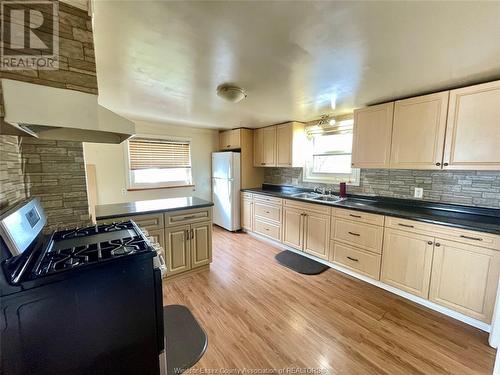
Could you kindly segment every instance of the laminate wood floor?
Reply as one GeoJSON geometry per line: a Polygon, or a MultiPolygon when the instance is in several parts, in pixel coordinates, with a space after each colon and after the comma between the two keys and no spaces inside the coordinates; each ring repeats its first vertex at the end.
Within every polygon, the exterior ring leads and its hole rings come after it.
{"type": "Polygon", "coordinates": [[[182,304],[188,306],[208,334],[208,350],[195,367],[196,371],[221,373],[219,369],[264,369],[301,368],[322,369],[325,374],[492,374],[495,350],[488,346],[486,333],[403,299],[388,292],[331,269],[319,275],[309,276],[299,274],[278,264],[273,256],[282,250],[243,233],[231,233],[214,226],[213,247],[213,262],[210,269],[188,277],[164,283],[164,304],[182,304]]]}

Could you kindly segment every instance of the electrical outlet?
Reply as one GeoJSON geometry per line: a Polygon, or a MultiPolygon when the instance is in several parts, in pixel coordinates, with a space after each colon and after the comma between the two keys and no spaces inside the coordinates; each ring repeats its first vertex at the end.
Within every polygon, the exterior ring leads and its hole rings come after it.
{"type": "Polygon", "coordinates": [[[415,198],[419,198],[419,199],[423,198],[423,188],[421,188],[415,187],[414,196],[415,198]]]}
{"type": "Polygon", "coordinates": [[[127,193],[127,189],[126,188],[122,188],[121,191],[121,192],[124,197],[127,193]]]}
{"type": "Polygon", "coordinates": [[[298,178],[292,178],[292,185],[296,186],[297,184],[298,186],[298,178]]]}

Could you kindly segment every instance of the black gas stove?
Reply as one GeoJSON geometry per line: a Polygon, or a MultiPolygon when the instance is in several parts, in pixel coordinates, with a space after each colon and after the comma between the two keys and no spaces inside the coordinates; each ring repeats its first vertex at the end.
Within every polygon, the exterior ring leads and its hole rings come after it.
{"type": "Polygon", "coordinates": [[[151,245],[133,221],[127,221],[119,223],[106,224],[55,232],[52,236],[47,247],[43,251],[30,276],[32,278],[89,265],[143,252],[151,251],[151,245]]]}
{"type": "Polygon", "coordinates": [[[41,375],[56,374],[145,374],[158,375],[160,371],[159,356],[164,349],[162,285],[161,270],[157,265],[158,253],[139,227],[132,221],[58,231],[49,236],[42,235],[46,219],[38,200],[34,199],[0,216],[0,291],[1,305],[0,334],[2,338],[0,366],[4,375],[33,374],[41,375]]]}

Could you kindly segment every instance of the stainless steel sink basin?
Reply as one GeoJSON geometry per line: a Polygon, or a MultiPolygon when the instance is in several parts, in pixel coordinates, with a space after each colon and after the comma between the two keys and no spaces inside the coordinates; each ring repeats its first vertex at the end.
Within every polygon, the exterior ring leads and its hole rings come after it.
{"type": "Polygon", "coordinates": [[[312,199],[317,200],[331,202],[339,201],[340,199],[339,197],[335,196],[320,196],[312,199]]]}
{"type": "Polygon", "coordinates": [[[311,199],[315,199],[319,197],[319,195],[315,193],[299,193],[291,195],[292,197],[297,198],[311,199]]]}

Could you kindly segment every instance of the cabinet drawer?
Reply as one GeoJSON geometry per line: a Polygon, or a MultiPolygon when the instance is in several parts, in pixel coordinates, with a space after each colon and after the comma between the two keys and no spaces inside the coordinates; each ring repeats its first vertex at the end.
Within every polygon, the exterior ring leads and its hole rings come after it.
{"type": "Polygon", "coordinates": [[[255,202],[261,202],[265,204],[269,204],[282,205],[283,201],[281,198],[274,197],[265,195],[253,194],[253,198],[255,202]]]}
{"type": "Polygon", "coordinates": [[[454,228],[443,225],[430,224],[413,220],[403,219],[391,217],[387,217],[386,222],[386,227],[396,229],[422,234],[429,235],[476,246],[499,250],[500,250],[500,236],[492,234],[486,233],[463,229],[454,228]]]}
{"type": "Polygon", "coordinates": [[[188,210],[178,211],[171,213],[165,213],[165,227],[170,227],[180,225],[210,220],[212,219],[212,213],[211,206],[207,208],[192,210],[188,210]]]}
{"type": "Polygon", "coordinates": [[[331,241],[332,252],[333,256],[333,262],[377,280],[379,280],[381,259],[380,255],[375,254],[358,249],[333,241],[331,241]]]}
{"type": "Polygon", "coordinates": [[[284,202],[284,206],[296,208],[300,210],[312,211],[315,212],[330,215],[331,213],[331,207],[325,205],[310,203],[294,200],[285,199],[284,202]]]}
{"type": "Polygon", "coordinates": [[[254,205],[254,215],[262,218],[280,223],[281,223],[282,211],[282,210],[281,206],[274,206],[266,205],[264,204],[259,202],[255,202],[254,205]]]}
{"type": "Polygon", "coordinates": [[[129,216],[118,217],[114,218],[101,220],[98,221],[99,224],[107,223],[120,222],[125,221],[132,220],[141,228],[148,230],[163,229],[164,225],[164,221],[163,214],[152,214],[129,216]]]}
{"type": "Polygon", "coordinates": [[[382,250],[383,234],[383,227],[362,223],[357,223],[352,221],[341,219],[336,219],[332,221],[332,231],[331,231],[333,239],[355,246],[359,247],[365,250],[381,254],[382,250]]]}
{"type": "Polygon", "coordinates": [[[253,200],[253,194],[248,192],[241,192],[241,198],[245,200],[253,200]]]}
{"type": "Polygon", "coordinates": [[[254,223],[254,232],[271,238],[275,240],[280,241],[281,235],[280,236],[281,229],[280,225],[276,224],[272,224],[255,218],[254,223]]]}
{"type": "Polygon", "coordinates": [[[384,216],[376,214],[367,213],[354,210],[342,209],[335,208],[333,213],[335,217],[342,218],[358,222],[366,223],[380,226],[384,226],[384,216]]]}

